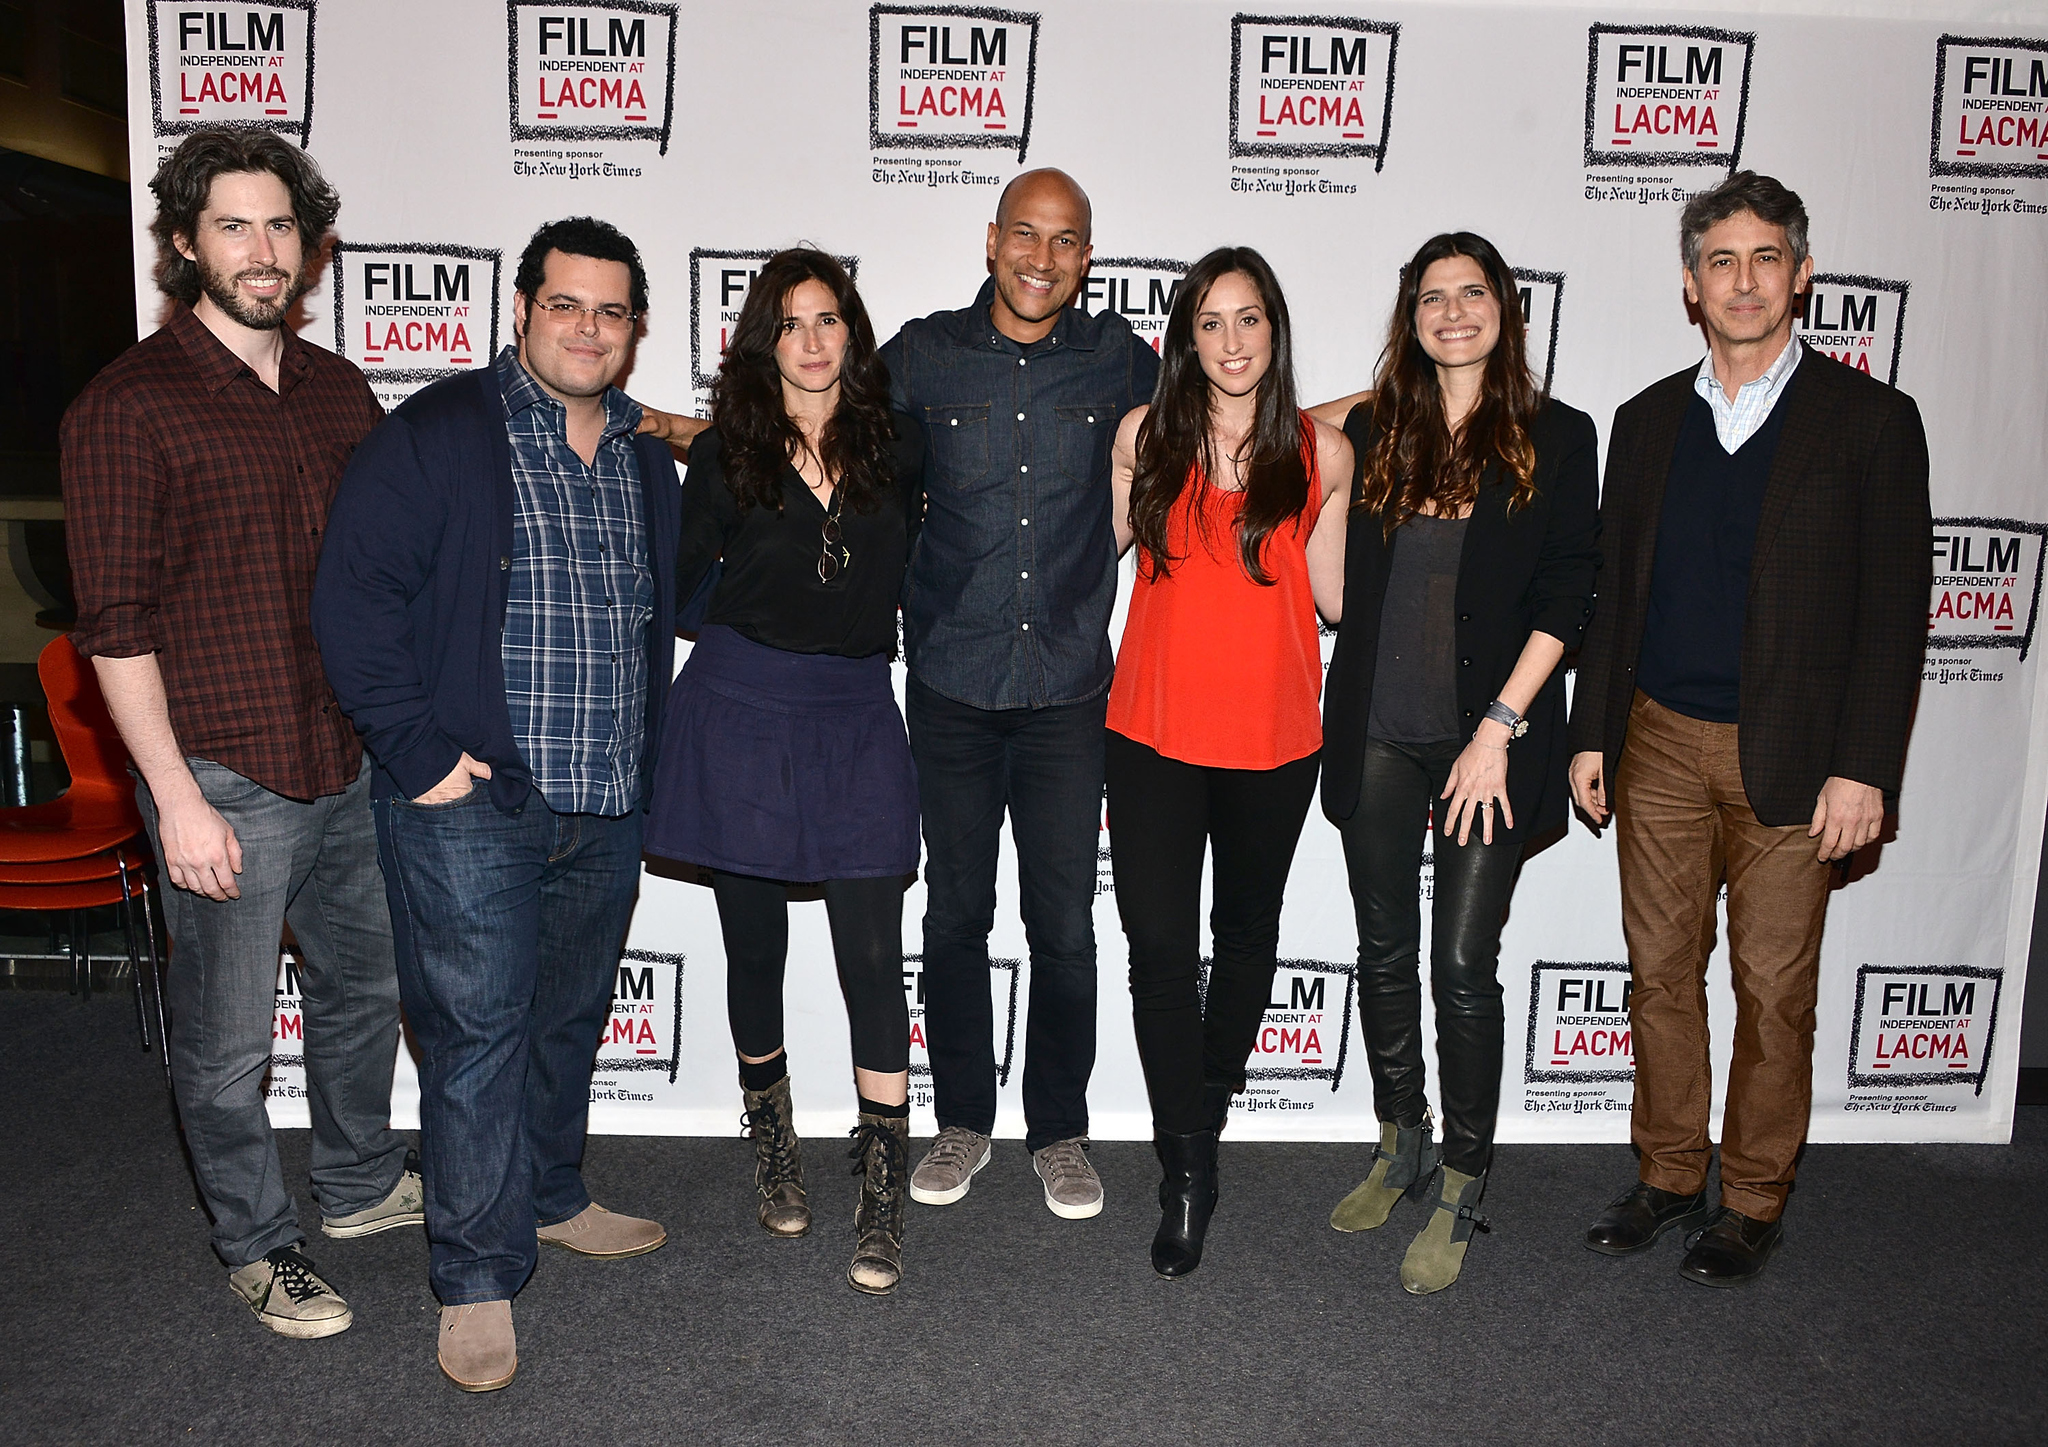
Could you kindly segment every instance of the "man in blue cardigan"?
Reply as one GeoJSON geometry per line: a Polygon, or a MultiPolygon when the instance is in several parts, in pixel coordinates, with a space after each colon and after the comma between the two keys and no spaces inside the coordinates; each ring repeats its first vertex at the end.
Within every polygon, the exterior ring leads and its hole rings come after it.
{"type": "Polygon", "coordinates": [[[544,225],[525,249],[515,280],[515,338],[491,365],[435,384],[407,401],[357,448],[334,501],[314,592],[313,625],[329,678],[374,760],[373,797],[406,1013],[423,1048],[421,1118],[431,1282],[442,1304],[439,1365],[465,1391],[505,1387],[517,1368],[510,1302],[532,1272],[541,1240],[593,1257],[625,1257],[659,1248],[664,1228],[593,1204],[581,1178],[590,1079],[638,882],[642,821],[673,657],[680,483],[667,445],[635,435],[642,410],[612,384],[630,362],[647,284],[637,249],[613,227],[587,217],[544,225]]]}

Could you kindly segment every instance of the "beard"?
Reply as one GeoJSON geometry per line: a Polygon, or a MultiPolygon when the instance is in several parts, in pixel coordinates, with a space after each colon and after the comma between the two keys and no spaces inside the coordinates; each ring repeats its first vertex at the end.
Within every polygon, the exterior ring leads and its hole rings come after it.
{"type": "Polygon", "coordinates": [[[284,326],[291,307],[307,288],[304,272],[295,275],[277,268],[251,267],[231,275],[214,269],[202,255],[196,262],[202,291],[218,307],[237,323],[253,330],[275,330],[284,326]],[[279,277],[284,283],[277,297],[269,300],[246,297],[238,291],[237,284],[242,279],[258,279],[279,277]]]}

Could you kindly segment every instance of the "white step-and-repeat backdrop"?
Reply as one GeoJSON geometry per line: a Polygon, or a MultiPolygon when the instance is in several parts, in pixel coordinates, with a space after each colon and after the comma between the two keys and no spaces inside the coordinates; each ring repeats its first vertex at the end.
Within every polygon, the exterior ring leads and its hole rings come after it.
{"type": "MultiPolygon", "coordinates": [[[[305,335],[360,364],[387,406],[508,341],[512,266],[537,223],[576,212],[610,218],[640,243],[653,302],[630,391],[668,410],[697,406],[753,271],[771,250],[805,239],[852,258],[878,330],[970,299],[983,277],[982,238],[1001,186],[1024,166],[1061,165],[1093,196],[1096,258],[1082,304],[1118,310],[1156,344],[1179,273],[1212,245],[1251,243],[1271,258],[1290,293],[1305,396],[1336,396],[1368,383],[1403,259],[1432,232],[1465,227],[1493,238],[1518,270],[1534,357],[1559,393],[1606,425],[1620,401],[1704,352],[1681,300],[1677,208],[1738,164],[1777,174],[1807,199],[1819,272],[1803,326],[1816,347],[1917,397],[1930,435],[1935,523],[1927,661],[1896,835],[1864,854],[1830,906],[1815,1059],[1814,1138],[2006,1141],[2011,1129],[2024,975],[2048,772],[2038,618],[2048,517],[2048,266],[2048,25],[1716,12],[1333,3],[1255,14],[1210,2],[1038,0],[1030,8],[639,0],[128,0],[138,279],[143,328],[154,328],[146,180],[181,135],[204,123],[267,126],[310,147],[344,196],[334,260],[305,306],[305,335]]],[[[1632,1076],[1613,844],[1579,826],[1527,864],[1502,946],[1509,1023],[1500,1135],[1505,1140],[1624,1140],[1632,1076]]],[[[725,1134],[738,1124],[716,913],[707,888],[648,875],[619,972],[615,1013],[593,1083],[594,1130],[725,1134]]],[[[1374,1130],[1351,985],[1356,940],[1337,834],[1313,814],[1296,858],[1282,927],[1282,957],[1236,1137],[1358,1139],[1374,1130]]],[[[848,1042],[821,902],[793,906],[789,1037],[800,1125],[819,1132],[851,1123],[848,1042]]],[[[1091,1098],[1099,1137],[1149,1136],[1104,835],[1097,903],[1101,1049],[1091,1098]]],[[[1004,1134],[1021,1134],[1019,1020],[1029,965],[1006,856],[992,970],[1004,1134]]],[[[295,973],[280,979],[273,1116],[305,1123],[295,973]]],[[[915,887],[905,903],[917,1129],[930,1130],[915,887]]],[[[1720,1074],[1733,1018],[1724,946],[1709,975],[1720,1074]]],[[[415,1120],[416,1077],[401,1054],[395,1115],[415,1120]]]]}

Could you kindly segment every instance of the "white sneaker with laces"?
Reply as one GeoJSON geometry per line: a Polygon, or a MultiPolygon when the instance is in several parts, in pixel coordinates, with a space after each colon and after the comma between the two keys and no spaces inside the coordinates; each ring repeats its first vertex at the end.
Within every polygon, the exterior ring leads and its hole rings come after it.
{"type": "Polygon", "coordinates": [[[1103,1210],[1104,1192],[1100,1178],[1087,1157],[1088,1141],[1084,1136],[1051,1143],[1033,1153],[1034,1168],[1043,1183],[1046,1205],[1056,1215],[1066,1219],[1086,1219],[1098,1215],[1103,1210]]]}
{"type": "Polygon", "coordinates": [[[228,1280],[232,1290],[249,1306],[263,1324],[278,1334],[297,1339],[308,1339],[336,1335],[352,1325],[352,1312],[345,1301],[324,1281],[297,1246],[281,1247],[233,1272],[228,1280]]]}
{"type": "Polygon", "coordinates": [[[986,1166],[992,1157],[992,1145],[989,1137],[961,1127],[947,1127],[941,1131],[910,1177],[910,1195],[913,1200],[929,1205],[947,1205],[962,1199],[968,1192],[973,1176],[986,1166]]]}

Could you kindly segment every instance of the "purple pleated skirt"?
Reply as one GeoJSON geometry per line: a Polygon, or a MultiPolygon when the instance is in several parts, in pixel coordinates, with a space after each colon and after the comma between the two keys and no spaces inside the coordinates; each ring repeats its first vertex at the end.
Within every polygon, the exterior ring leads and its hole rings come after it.
{"type": "Polygon", "coordinates": [[[911,875],[918,864],[920,819],[915,772],[886,657],[855,658],[795,653],[756,643],[729,627],[704,626],[666,703],[645,849],[654,855],[734,873],[794,882],[911,875]]]}

